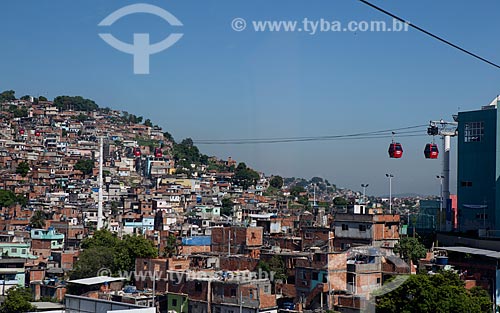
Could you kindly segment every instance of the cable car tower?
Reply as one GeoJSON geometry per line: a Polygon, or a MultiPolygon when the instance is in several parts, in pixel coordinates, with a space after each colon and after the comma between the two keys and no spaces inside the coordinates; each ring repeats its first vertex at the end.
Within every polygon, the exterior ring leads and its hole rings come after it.
{"type": "MultiPolygon", "coordinates": [[[[451,137],[454,137],[458,135],[458,124],[454,115],[454,122],[448,122],[443,120],[435,121],[430,121],[429,128],[428,126],[427,134],[431,136],[441,136],[443,140],[443,147],[442,151],[443,161],[442,175],[440,177],[442,180],[441,208],[440,217],[440,221],[442,218],[442,208],[447,208],[448,202],[449,197],[450,199],[450,190],[449,186],[450,182],[450,159],[451,137]]],[[[447,226],[445,230],[451,230],[447,226]]],[[[441,222],[439,230],[443,230],[441,228],[441,222]]]]}

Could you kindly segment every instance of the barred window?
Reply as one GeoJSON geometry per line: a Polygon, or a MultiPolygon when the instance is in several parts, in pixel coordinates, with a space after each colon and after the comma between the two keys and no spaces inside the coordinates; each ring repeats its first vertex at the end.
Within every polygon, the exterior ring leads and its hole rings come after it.
{"type": "Polygon", "coordinates": [[[478,142],[482,141],[482,137],[484,136],[484,123],[482,122],[467,122],[469,123],[465,123],[464,134],[464,141],[467,142],[478,142]]]}

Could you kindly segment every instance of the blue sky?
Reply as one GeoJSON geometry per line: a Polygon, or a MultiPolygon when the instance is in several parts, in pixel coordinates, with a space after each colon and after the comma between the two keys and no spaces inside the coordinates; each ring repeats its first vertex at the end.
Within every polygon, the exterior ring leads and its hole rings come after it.
{"type": "MultiPolygon", "coordinates": [[[[104,30],[96,25],[113,11],[135,1],[37,1],[11,0],[2,2],[3,15],[0,26],[3,45],[0,51],[0,89],[15,89],[18,95],[81,95],[95,100],[100,106],[123,110],[151,119],[177,138],[210,139],[312,136],[346,134],[427,124],[430,119],[448,119],[459,110],[471,110],[487,104],[500,92],[500,71],[413,30],[397,33],[367,32],[326,32],[313,35],[298,32],[258,33],[248,30],[236,33],[231,27],[232,18],[241,17],[247,20],[336,20],[346,23],[350,21],[392,20],[356,0],[287,1],[277,0],[141,1],[162,7],[177,17],[185,25],[176,29],[157,16],[137,13],[123,18],[105,30],[124,42],[132,42],[132,33],[150,33],[152,43],[159,41],[172,32],[181,31],[185,36],[172,47],[150,57],[150,75],[133,75],[132,56],[115,50],[96,35],[104,30]]],[[[269,174],[300,177],[322,176],[340,186],[361,190],[360,183],[370,183],[367,194],[388,194],[388,182],[384,173],[394,173],[393,193],[439,194],[439,183],[435,176],[441,172],[441,161],[424,160],[423,149],[429,137],[400,138],[406,151],[402,160],[389,159],[387,153],[388,139],[230,146],[200,145],[202,152],[224,158],[231,156],[269,174]]],[[[500,3],[494,0],[470,1],[374,1],[376,4],[495,62],[500,62],[500,48],[498,14],[500,3]]]]}

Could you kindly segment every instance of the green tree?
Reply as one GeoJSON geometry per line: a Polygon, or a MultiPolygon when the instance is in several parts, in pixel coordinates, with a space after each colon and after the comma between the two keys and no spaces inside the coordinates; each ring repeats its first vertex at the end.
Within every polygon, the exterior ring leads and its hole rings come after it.
{"type": "Polygon", "coordinates": [[[233,202],[230,198],[226,197],[224,197],[223,199],[222,197],[221,203],[222,207],[221,208],[221,214],[224,215],[229,216],[233,215],[233,206],[234,206],[233,202]]]}
{"type": "Polygon", "coordinates": [[[30,167],[28,163],[24,161],[19,163],[16,169],[16,173],[21,175],[22,177],[26,177],[29,171],[30,171],[30,167]]]}
{"type": "Polygon", "coordinates": [[[89,119],[89,118],[86,114],[80,113],[75,119],[80,122],[83,122],[89,119]]]}
{"type": "Polygon", "coordinates": [[[33,212],[33,214],[30,219],[30,227],[35,228],[45,228],[46,222],[46,217],[45,213],[41,210],[37,210],[33,212]]]}
{"type": "Polygon", "coordinates": [[[171,257],[177,254],[177,239],[175,235],[170,234],[167,238],[163,253],[165,257],[171,257]]]}
{"type": "Polygon", "coordinates": [[[335,197],[333,200],[333,204],[335,205],[344,206],[349,204],[349,203],[345,198],[341,197],[335,197]]]}
{"type": "Polygon", "coordinates": [[[27,101],[31,99],[31,96],[29,95],[25,95],[21,97],[20,100],[22,100],[27,101]]]}
{"type": "Polygon", "coordinates": [[[9,190],[0,190],[0,206],[3,207],[9,207],[17,203],[18,200],[16,194],[13,192],[9,190]]]}
{"type": "Polygon", "coordinates": [[[94,166],[94,161],[90,159],[82,158],[81,159],[77,161],[78,162],[74,165],[74,169],[82,171],[85,175],[88,175],[92,173],[94,166]]]}
{"type": "MultiPolygon", "coordinates": [[[[278,255],[273,255],[269,261],[260,260],[257,266],[257,269],[259,269],[264,272],[270,273],[272,272],[274,276],[274,279],[279,279],[285,282],[288,277],[286,272],[286,268],[285,263],[282,257],[278,255]]],[[[273,281],[274,285],[275,281],[273,281]]]]}
{"type": "Polygon", "coordinates": [[[192,138],[187,138],[183,140],[178,144],[174,142],[172,150],[172,155],[177,164],[178,168],[185,168],[189,169],[187,174],[190,174],[191,170],[191,164],[199,165],[201,164],[208,165],[208,157],[200,153],[198,148],[193,144],[192,138]]]}
{"type": "Polygon", "coordinates": [[[420,243],[418,239],[413,237],[402,237],[399,242],[395,245],[394,250],[395,253],[399,253],[400,257],[404,259],[404,260],[409,263],[410,259],[414,264],[418,264],[418,259],[422,258],[426,256],[427,251],[424,245],[420,243]]]}
{"type": "Polygon", "coordinates": [[[2,91],[4,92],[0,93],[0,103],[16,100],[15,95],[15,91],[13,90],[8,90],[6,91],[2,91]]]}
{"type": "Polygon", "coordinates": [[[150,119],[146,119],[144,123],[144,125],[149,127],[153,127],[153,125],[150,119]]]}
{"type": "Polygon", "coordinates": [[[165,139],[171,142],[174,142],[175,141],[172,135],[168,132],[164,132],[163,134],[165,139]]]}
{"type": "Polygon", "coordinates": [[[133,271],[135,268],[135,262],[136,258],[153,258],[158,256],[157,249],[152,242],[141,236],[127,235],[120,239],[114,234],[107,230],[94,231],[94,235],[83,240],[81,244],[83,251],[75,265],[75,269],[70,275],[72,279],[83,278],[95,276],[102,267],[110,270],[111,274],[116,274],[120,271],[133,271]]]}
{"type": "Polygon", "coordinates": [[[27,117],[28,116],[28,112],[27,108],[21,106],[11,105],[8,110],[11,114],[12,113],[15,118],[27,117]]]}
{"type": "Polygon", "coordinates": [[[128,265],[127,270],[135,270],[135,258],[154,258],[158,256],[158,251],[157,247],[153,243],[153,242],[139,235],[126,235],[120,243],[123,250],[119,252],[124,252],[129,258],[130,256],[131,261],[128,265]]]}
{"type": "Polygon", "coordinates": [[[107,230],[100,230],[95,232],[91,237],[88,237],[82,240],[80,247],[85,250],[86,249],[97,247],[114,247],[119,244],[120,240],[116,235],[107,230]]]}
{"type": "Polygon", "coordinates": [[[305,192],[305,191],[304,187],[300,186],[294,186],[290,188],[290,192],[291,196],[295,197],[299,197],[301,193],[305,192]]]}
{"type": "Polygon", "coordinates": [[[314,184],[318,184],[323,183],[323,178],[319,177],[312,177],[310,181],[310,183],[314,184]]]}
{"type": "Polygon", "coordinates": [[[48,99],[47,98],[43,96],[39,96],[38,99],[40,101],[48,101],[48,99]]]}
{"type": "Polygon", "coordinates": [[[284,183],[283,178],[280,176],[273,176],[270,181],[270,186],[274,188],[281,189],[284,183]]]}
{"type": "Polygon", "coordinates": [[[469,291],[465,289],[464,282],[460,280],[457,274],[445,271],[434,275],[428,275],[424,274],[412,275],[400,286],[394,290],[377,298],[376,312],[383,313],[397,313],[401,312],[416,313],[432,313],[436,312],[443,313],[451,312],[462,313],[470,313],[491,312],[492,305],[487,292],[485,293],[479,290],[469,291]]]}
{"type": "Polygon", "coordinates": [[[26,206],[28,202],[28,198],[25,195],[21,194],[17,194],[16,197],[16,202],[22,206],[24,207],[26,206]]]}
{"type": "Polygon", "coordinates": [[[105,247],[101,246],[99,247],[93,247],[83,250],[79,256],[74,268],[70,274],[70,279],[78,279],[92,277],[99,275],[101,269],[109,269],[110,274],[117,272],[118,269],[115,268],[115,261],[114,259],[115,255],[113,247],[105,247]]]}
{"type": "Polygon", "coordinates": [[[30,290],[23,287],[18,286],[8,289],[6,297],[0,308],[0,313],[22,313],[36,310],[35,307],[29,302],[32,301],[32,296],[30,290]]]}
{"type": "Polygon", "coordinates": [[[99,108],[97,104],[92,100],[84,98],[80,96],[59,96],[54,99],[54,105],[60,110],[88,111],[95,111],[99,108]]]}
{"type": "Polygon", "coordinates": [[[247,167],[245,163],[241,162],[242,163],[239,163],[235,170],[235,172],[233,178],[233,182],[240,186],[245,190],[249,188],[250,186],[255,185],[258,180],[260,176],[257,172],[247,167]]]}

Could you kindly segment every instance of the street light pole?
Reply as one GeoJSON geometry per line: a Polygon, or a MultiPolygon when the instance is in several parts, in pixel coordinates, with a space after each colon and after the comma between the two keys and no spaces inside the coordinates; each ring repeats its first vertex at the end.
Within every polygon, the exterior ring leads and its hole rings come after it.
{"type": "Polygon", "coordinates": [[[363,204],[366,205],[366,188],[370,185],[368,184],[361,184],[361,186],[363,189],[363,204]]]}
{"type": "Polygon", "coordinates": [[[392,214],[392,178],[394,178],[394,175],[392,174],[386,174],[386,176],[389,180],[389,190],[390,188],[389,203],[390,207],[389,208],[389,214],[392,214]]]}
{"type": "Polygon", "coordinates": [[[440,181],[440,203],[439,220],[439,231],[442,231],[442,218],[443,200],[443,179],[446,178],[442,175],[438,175],[436,176],[440,181]]]}

